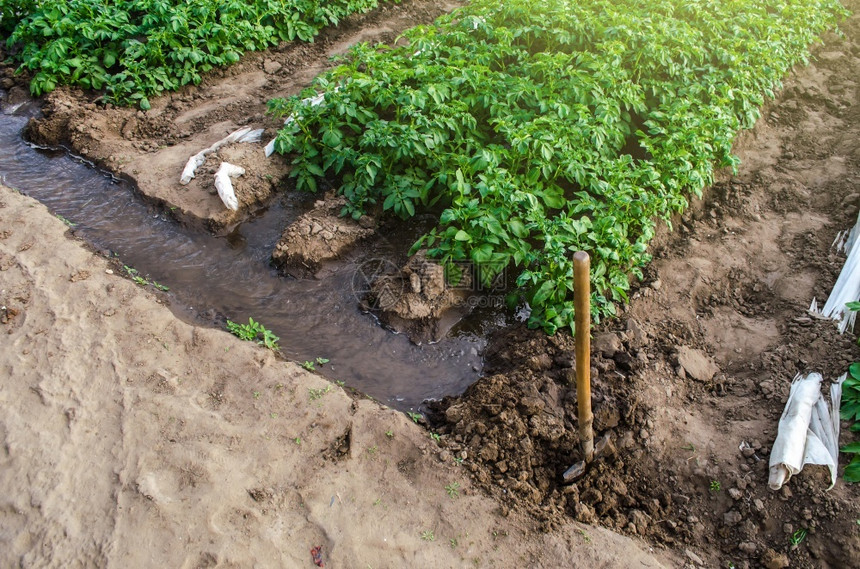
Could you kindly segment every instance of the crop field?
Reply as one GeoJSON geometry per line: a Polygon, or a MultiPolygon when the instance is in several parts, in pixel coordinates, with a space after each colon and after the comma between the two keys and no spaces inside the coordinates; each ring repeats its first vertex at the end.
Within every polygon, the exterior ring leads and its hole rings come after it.
{"type": "Polygon", "coordinates": [[[487,282],[511,263],[520,269],[518,281],[532,309],[530,323],[551,332],[573,325],[571,252],[585,249],[593,255],[594,316],[614,315],[616,303],[626,301],[630,275],[640,276],[657,218],[667,222],[713,181],[714,167],[737,165],[731,146],[739,129],[752,127],[787,71],[807,58],[809,44],[846,12],[838,2],[613,2],[517,1],[503,3],[477,1],[432,25],[407,32],[403,48],[358,48],[347,63],[317,80],[310,90],[324,93],[326,103],[308,108],[299,97],[270,104],[274,113],[297,116],[278,136],[276,150],[291,156],[298,189],[316,190],[316,179],[328,175],[342,179],[338,190],[349,200],[344,212],[360,217],[374,203],[405,219],[427,208],[440,210],[439,225],[416,244],[444,263],[469,259],[479,265],[487,282]]]}
{"type": "Polygon", "coordinates": [[[216,67],[236,63],[244,52],[265,49],[290,40],[312,41],[323,27],[336,24],[351,14],[373,9],[377,0],[338,0],[326,3],[311,0],[275,1],[208,0],[189,2],[173,0],[124,0],[120,1],[80,0],[3,0],[0,4],[0,30],[10,46],[20,51],[14,55],[24,68],[35,72],[29,87],[34,95],[47,93],[64,84],[105,91],[106,101],[122,104],[136,103],[143,110],[150,108],[149,97],[202,81],[200,76],[216,67]]]}
{"type": "Polygon", "coordinates": [[[9,340],[1,358],[0,409],[0,521],[0,565],[259,566],[617,567],[619,558],[646,567],[816,568],[860,567],[860,349],[856,334],[809,312],[829,296],[847,255],[837,247],[860,212],[860,0],[188,0],[0,0],[0,196],[0,330],[9,340]],[[768,488],[771,451],[794,376],[812,371],[831,383],[844,373],[836,486],[824,467],[807,466],[776,493],[768,488]],[[606,434],[612,444],[572,484],[562,474],[581,457],[574,337],[590,331],[595,440],[606,434]],[[592,330],[575,330],[573,254],[590,253],[592,330]],[[237,209],[228,209],[212,179],[227,163],[237,209]],[[244,128],[260,140],[227,139],[244,128]],[[193,177],[183,173],[200,156],[193,177]]]}

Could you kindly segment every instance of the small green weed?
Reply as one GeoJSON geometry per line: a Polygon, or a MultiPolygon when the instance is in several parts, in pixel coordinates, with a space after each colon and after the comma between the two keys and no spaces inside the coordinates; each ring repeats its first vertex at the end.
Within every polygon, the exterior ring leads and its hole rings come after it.
{"type": "Polygon", "coordinates": [[[721,484],[720,482],[716,480],[712,480],[710,483],[709,488],[710,491],[715,493],[720,491],[721,489],[721,484]]]}
{"type": "Polygon", "coordinates": [[[69,227],[72,228],[76,227],[77,224],[72,222],[63,216],[56,213],[56,217],[65,224],[69,227]]]}
{"type": "Polygon", "coordinates": [[[169,290],[169,287],[161,284],[156,281],[145,278],[141,275],[137,269],[123,264],[123,268],[131,279],[132,281],[141,286],[145,286],[150,285],[159,290],[165,292],[169,290]]]}
{"type": "Polygon", "coordinates": [[[414,423],[418,424],[422,418],[422,416],[420,413],[412,412],[408,412],[407,415],[411,418],[414,423]]]}
{"type": "Polygon", "coordinates": [[[807,529],[802,528],[795,531],[790,538],[790,542],[792,546],[796,547],[803,542],[807,535],[807,529]]]}
{"type": "Polygon", "coordinates": [[[393,430],[389,429],[389,430],[385,432],[386,437],[391,438],[395,437],[394,436],[394,434],[393,430]]]}
{"type": "Polygon", "coordinates": [[[430,438],[437,443],[441,441],[441,436],[437,433],[430,433],[430,438]]]}
{"type": "Polygon", "coordinates": [[[425,541],[429,541],[430,542],[435,541],[435,535],[433,530],[424,530],[421,534],[421,539],[425,541]]]}
{"type": "Polygon", "coordinates": [[[587,543],[591,543],[591,538],[589,534],[584,530],[580,529],[578,530],[582,537],[586,542],[587,543]]]}
{"type": "Polygon", "coordinates": [[[451,499],[455,499],[459,497],[460,486],[458,482],[453,482],[445,486],[446,492],[451,499]]]}
{"type": "Polygon", "coordinates": [[[309,388],[308,391],[310,400],[317,400],[323,397],[327,393],[331,392],[332,388],[331,385],[327,385],[324,389],[322,388],[309,388]]]}
{"type": "MultiPolygon", "coordinates": [[[[305,361],[299,365],[307,370],[312,372],[316,371],[316,365],[322,366],[330,362],[330,360],[322,357],[318,357],[313,361],[305,361]]],[[[338,382],[338,384],[342,386],[343,382],[338,382]]]]}
{"type": "Polygon", "coordinates": [[[254,341],[274,351],[279,350],[278,342],[280,338],[271,331],[267,329],[260,323],[250,318],[248,324],[241,324],[228,320],[225,328],[234,335],[243,340],[248,341],[254,341]]]}

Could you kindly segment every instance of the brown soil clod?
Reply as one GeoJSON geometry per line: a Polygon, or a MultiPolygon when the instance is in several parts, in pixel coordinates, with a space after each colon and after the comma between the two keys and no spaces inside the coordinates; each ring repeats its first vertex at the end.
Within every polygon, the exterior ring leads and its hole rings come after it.
{"type": "Polygon", "coordinates": [[[374,234],[376,223],[372,216],[363,216],[358,221],[339,215],[346,202],[344,198],[330,195],[324,200],[318,200],[310,211],[302,215],[298,219],[285,229],[272,254],[273,263],[283,272],[299,278],[313,276],[325,263],[336,260],[352,249],[362,240],[374,234]]]}
{"type": "Polygon", "coordinates": [[[465,301],[472,294],[473,276],[469,271],[459,271],[455,274],[446,272],[446,268],[428,257],[425,251],[420,251],[411,257],[402,269],[392,274],[382,274],[370,285],[370,293],[364,304],[366,309],[374,311],[383,324],[408,335],[413,342],[420,343],[439,340],[444,337],[450,327],[468,313],[468,306],[465,301]]]}

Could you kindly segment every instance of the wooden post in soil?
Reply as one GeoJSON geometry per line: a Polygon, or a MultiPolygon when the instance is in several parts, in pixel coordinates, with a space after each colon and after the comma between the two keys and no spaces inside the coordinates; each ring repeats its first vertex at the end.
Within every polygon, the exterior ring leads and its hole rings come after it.
{"type": "Polygon", "coordinates": [[[590,331],[591,327],[590,308],[590,257],[585,251],[579,251],[573,257],[574,267],[575,344],[576,378],[578,413],[579,435],[585,463],[590,462],[594,454],[593,416],[591,405],[590,359],[590,331]]]}

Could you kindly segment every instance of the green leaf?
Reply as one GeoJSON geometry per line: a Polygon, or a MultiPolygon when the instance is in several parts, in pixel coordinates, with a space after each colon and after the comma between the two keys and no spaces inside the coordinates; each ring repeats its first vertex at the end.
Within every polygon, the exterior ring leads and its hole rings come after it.
{"type": "Polygon", "coordinates": [[[555,287],[555,283],[552,281],[544,281],[535,293],[532,298],[531,304],[538,306],[542,305],[549,297],[554,291],[555,287]]]}
{"type": "Polygon", "coordinates": [[[858,441],[842,446],[840,449],[841,452],[846,453],[860,453],[860,441],[858,441]]]}
{"type": "Polygon", "coordinates": [[[308,172],[315,176],[320,177],[324,177],[324,172],[321,167],[316,164],[308,162],[305,166],[308,172]]]}
{"type": "Polygon", "coordinates": [[[843,400],[840,410],[841,419],[849,421],[856,420],[860,420],[860,402],[848,401],[843,400]]]}
{"type": "Polygon", "coordinates": [[[462,230],[458,230],[454,237],[455,240],[465,242],[471,241],[471,236],[465,231],[461,229],[462,230]]]}
{"type": "Polygon", "coordinates": [[[561,209],[567,203],[562,192],[556,188],[554,189],[548,189],[542,193],[541,197],[547,206],[554,209],[561,209]]]}
{"type": "Polygon", "coordinates": [[[843,478],[848,482],[860,482],[860,456],[855,456],[855,457],[850,464],[846,466],[843,474],[843,478]]]}
{"type": "Polygon", "coordinates": [[[849,367],[849,372],[852,377],[856,379],[860,380],[860,362],[853,362],[849,367]]]}
{"type": "Polygon", "coordinates": [[[525,225],[519,220],[515,219],[509,221],[508,226],[514,235],[519,238],[527,238],[529,233],[525,225]]]}

